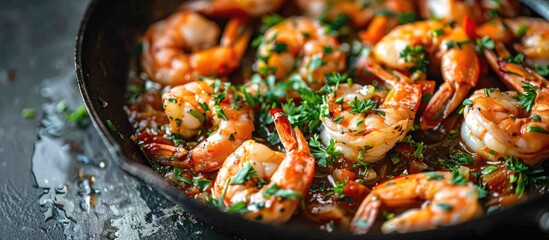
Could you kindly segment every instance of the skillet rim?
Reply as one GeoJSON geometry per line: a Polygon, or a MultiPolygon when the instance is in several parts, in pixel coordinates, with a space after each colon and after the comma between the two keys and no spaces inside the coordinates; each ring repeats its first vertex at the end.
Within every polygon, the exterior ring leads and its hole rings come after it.
{"type": "MultiPolygon", "coordinates": [[[[531,198],[508,208],[463,223],[431,230],[402,234],[393,235],[377,234],[355,235],[349,232],[342,232],[328,233],[320,230],[308,229],[302,229],[286,225],[269,225],[246,219],[239,216],[227,213],[206,205],[189,197],[182,191],[178,190],[168,183],[148,166],[143,163],[143,159],[136,159],[136,155],[128,154],[117,141],[117,135],[113,133],[105,123],[107,119],[102,119],[98,111],[99,107],[97,101],[92,101],[87,84],[89,73],[85,72],[88,63],[82,59],[89,23],[104,15],[96,12],[97,6],[111,0],[92,0],[89,4],[81,21],[76,39],[75,56],[75,68],[77,76],[77,82],[80,93],[94,126],[102,139],[117,165],[131,175],[153,187],[170,200],[174,202],[203,222],[238,237],[261,238],[270,239],[276,236],[286,239],[391,239],[397,237],[401,239],[427,239],[431,238],[442,239],[451,239],[468,237],[463,232],[468,232],[472,236],[477,236],[492,229],[497,225],[507,222],[513,224],[519,219],[528,221],[532,224],[537,224],[537,218],[540,213],[549,209],[536,210],[531,208],[535,206],[542,206],[543,202],[549,202],[549,193],[535,198],[531,198]],[[513,214],[517,215],[521,210],[529,213],[527,217],[517,218],[512,221],[503,221],[513,214]]],[[[120,114],[126,114],[122,110],[120,114]]]]}

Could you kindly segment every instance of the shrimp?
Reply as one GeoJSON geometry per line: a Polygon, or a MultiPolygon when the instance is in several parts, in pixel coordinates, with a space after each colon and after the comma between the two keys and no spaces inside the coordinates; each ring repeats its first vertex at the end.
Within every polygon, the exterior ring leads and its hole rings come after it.
{"type": "Polygon", "coordinates": [[[549,157],[549,94],[548,81],[523,64],[512,62],[505,60],[511,55],[499,41],[496,45],[496,52],[489,50],[484,51],[489,64],[508,87],[514,91],[501,91],[497,89],[481,89],[476,91],[469,98],[471,104],[464,108],[464,121],[461,127],[461,137],[464,142],[471,150],[492,161],[513,157],[521,159],[527,164],[532,166],[549,157]]]}
{"type": "Polygon", "coordinates": [[[283,115],[281,109],[272,109],[271,113],[282,143],[287,153],[274,151],[263,145],[251,140],[245,142],[232,154],[225,161],[217,176],[212,195],[216,199],[223,199],[224,204],[233,209],[240,205],[244,208],[244,217],[268,223],[279,224],[287,222],[295,212],[300,202],[305,196],[313,180],[315,164],[315,159],[311,157],[307,141],[297,126],[292,130],[289,120],[283,115]]]}
{"type": "Polygon", "coordinates": [[[476,32],[480,37],[489,36],[493,41],[509,44],[513,43],[513,41],[518,41],[513,46],[516,51],[525,55],[527,63],[531,66],[538,64],[549,65],[549,22],[541,18],[523,17],[518,18],[496,20],[486,23],[478,27],[476,32]]]}
{"type": "Polygon", "coordinates": [[[341,152],[346,159],[354,161],[374,162],[383,158],[388,151],[394,147],[396,143],[402,140],[413,126],[414,118],[421,100],[421,85],[403,82],[395,84],[386,97],[370,85],[363,86],[359,84],[341,84],[335,93],[328,96],[327,101],[330,116],[321,116],[323,127],[320,138],[327,147],[333,139],[335,144],[335,150],[341,152]],[[376,108],[378,100],[383,102],[376,108]]]}
{"type": "Polygon", "coordinates": [[[310,87],[317,89],[324,85],[326,73],[340,72],[344,70],[346,66],[346,54],[339,50],[340,44],[335,36],[330,35],[326,33],[318,21],[305,17],[291,17],[276,25],[268,29],[265,34],[257,51],[257,55],[256,66],[261,74],[266,75],[274,73],[277,79],[286,77],[295,70],[303,79],[307,80],[310,87]]]}
{"type": "Polygon", "coordinates": [[[205,80],[192,82],[172,88],[162,95],[164,110],[170,122],[170,133],[178,134],[185,138],[193,137],[203,130],[203,126],[212,126],[212,133],[204,140],[191,150],[163,144],[153,143],[146,144],[144,148],[154,159],[162,164],[193,169],[195,173],[216,171],[220,168],[227,157],[245,141],[251,139],[254,128],[252,109],[242,102],[237,102],[232,91],[223,83],[219,81],[205,80]]]}
{"type": "Polygon", "coordinates": [[[415,19],[416,6],[415,1],[403,0],[389,0],[383,2],[384,10],[381,14],[376,14],[368,25],[367,29],[363,31],[359,32],[359,36],[362,42],[367,43],[373,45],[379,41],[380,39],[397,26],[404,23],[415,19]]]}
{"type": "Polygon", "coordinates": [[[420,21],[412,23],[401,25],[382,38],[375,46],[373,50],[375,60],[393,69],[400,70],[420,69],[420,72],[425,72],[430,61],[432,69],[439,64],[444,82],[434,94],[422,115],[420,123],[422,129],[428,129],[436,127],[442,120],[446,118],[458,107],[469,92],[477,83],[480,70],[478,57],[475,51],[474,45],[462,28],[458,27],[452,27],[440,21],[420,21]]]}
{"type": "Polygon", "coordinates": [[[513,0],[504,0],[500,1],[484,0],[479,1],[475,0],[421,0],[418,2],[421,16],[426,19],[438,19],[449,22],[454,21],[459,23],[467,16],[473,19],[475,23],[484,23],[490,18],[489,14],[497,13],[503,17],[515,17],[519,15],[518,9],[520,9],[519,1],[513,0]]]}
{"type": "Polygon", "coordinates": [[[147,31],[143,40],[143,51],[141,57],[141,66],[151,79],[163,85],[175,86],[194,81],[203,76],[207,77],[211,76],[222,77],[227,75],[239,67],[240,61],[247,48],[252,31],[244,27],[244,19],[233,18],[228,22],[221,40],[221,45],[215,47],[220,31],[218,26],[213,22],[196,13],[190,12],[177,12],[166,19],[151,26],[147,31]]]}
{"type": "Polygon", "coordinates": [[[394,208],[399,207],[405,207],[422,200],[427,202],[419,209],[410,209],[399,215],[384,222],[381,227],[382,233],[403,233],[434,229],[438,227],[458,224],[479,216],[482,212],[482,208],[477,199],[478,194],[475,185],[470,182],[463,184],[452,184],[453,175],[451,172],[437,171],[433,172],[424,172],[391,179],[374,187],[367,197],[363,200],[352,221],[351,231],[356,234],[363,234],[367,233],[384,207],[394,208]]]}
{"type": "Polygon", "coordinates": [[[285,1],[283,0],[195,0],[183,3],[180,8],[185,10],[198,11],[208,15],[239,15],[244,14],[255,17],[260,16],[271,13],[279,9],[285,1]]]}
{"type": "Polygon", "coordinates": [[[377,12],[383,11],[385,15],[397,14],[407,11],[414,11],[414,2],[409,0],[397,0],[375,1],[353,0],[340,1],[324,0],[297,0],[296,2],[299,7],[304,11],[304,15],[315,18],[325,17],[332,21],[340,16],[344,16],[349,18],[355,28],[365,28],[375,17],[377,12]]]}

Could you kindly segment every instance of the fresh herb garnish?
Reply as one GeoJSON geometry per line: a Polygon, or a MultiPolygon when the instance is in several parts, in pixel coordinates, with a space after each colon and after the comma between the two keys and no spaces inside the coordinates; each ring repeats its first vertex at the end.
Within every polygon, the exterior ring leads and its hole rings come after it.
{"type": "Polygon", "coordinates": [[[520,93],[516,95],[515,96],[515,100],[516,99],[521,103],[523,110],[524,108],[527,112],[531,112],[535,99],[537,95],[536,88],[537,90],[537,86],[532,85],[531,83],[525,82],[523,80],[523,87],[524,93],[520,93]]]}
{"type": "Polygon", "coordinates": [[[326,147],[322,145],[319,141],[319,136],[318,134],[314,134],[310,139],[309,145],[311,146],[311,154],[314,158],[318,159],[317,164],[322,167],[327,167],[329,163],[332,163],[336,161],[337,157],[341,156],[343,154],[336,150],[335,149],[335,141],[334,139],[330,139],[330,144],[326,147]]]}
{"type": "Polygon", "coordinates": [[[412,47],[408,46],[400,53],[400,58],[403,58],[405,62],[410,62],[414,64],[414,66],[410,68],[409,72],[413,73],[417,71],[419,71],[425,73],[427,72],[427,66],[429,62],[426,57],[426,55],[423,46],[413,46],[412,47]]]}

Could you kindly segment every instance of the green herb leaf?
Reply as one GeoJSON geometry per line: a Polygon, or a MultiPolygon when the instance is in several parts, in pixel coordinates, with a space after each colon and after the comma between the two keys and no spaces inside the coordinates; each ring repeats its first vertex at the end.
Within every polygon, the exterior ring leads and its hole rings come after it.
{"type": "Polygon", "coordinates": [[[231,179],[230,184],[234,185],[235,184],[243,184],[257,175],[253,167],[249,161],[245,166],[241,168],[234,178],[231,179]]]}
{"type": "Polygon", "coordinates": [[[448,212],[452,211],[454,207],[452,205],[444,203],[437,203],[436,205],[443,210],[443,211],[448,212]]]}
{"type": "Polygon", "coordinates": [[[529,132],[534,132],[548,134],[549,132],[542,127],[538,126],[529,126],[529,129],[528,127],[529,132]]]}
{"type": "Polygon", "coordinates": [[[519,38],[523,37],[526,33],[529,27],[527,24],[522,24],[517,30],[515,33],[515,36],[519,38]]]}
{"type": "Polygon", "coordinates": [[[453,185],[465,185],[467,183],[467,179],[456,170],[458,169],[452,169],[452,179],[450,180],[450,184],[453,185]]]}
{"type": "Polygon", "coordinates": [[[23,110],[22,108],[21,116],[26,119],[30,119],[35,117],[36,115],[36,110],[33,108],[24,108],[23,110]]]}
{"type": "Polygon", "coordinates": [[[198,111],[194,109],[191,109],[189,112],[191,115],[197,119],[202,123],[205,121],[205,118],[203,114],[198,111]]]}
{"type": "Polygon", "coordinates": [[[230,206],[227,210],[228,213],[236,214],[240,214],[241,215],[247,212],[248,212],[247,206],[248,208],[248,206],[245,201],[242,201],[235,203],[230,206]]]}
{"type": "Polygon", "coordinates": [[[275,184],[271,184],[263,193],[264,198],[269,198],[273,196],[282,198],[283,199],[287,199],[294,200],[300,197],[301,197],[301,193],[288,189],[284,189],[280,188],[275,182],[275,184]]]}
{"type": "Polygon", "coordinates": [[[537,94],[536,89],[538,88],[530,83],[526,82],[523,81],[523,87],[524,93],[520,93],[515,96],[515,98],[521,103],[523,110],[524,108],[527,112],[531,112],[537,94]]]}
{"type": "Polygon", "coordinates": [[[400,54],[400,58],[403,58],[405,62],[410,62],[414,64],[414,65],[409,71],[412,73],[419,71],[426,73],[427,71],[427,66],[430,62],[426,59],[426,55],[423,46],[414,46],[413,47],[407,46],[406,47],[400,54]]]}
{"type": "Polygon", "coordinates": [[[482,49],[487,49],[492,50],[495,48],[495,44],[493,40],[488,36],[483,36],[485,37],[479,38],[477,40],[477,46],[478,46],[482,49]]]}

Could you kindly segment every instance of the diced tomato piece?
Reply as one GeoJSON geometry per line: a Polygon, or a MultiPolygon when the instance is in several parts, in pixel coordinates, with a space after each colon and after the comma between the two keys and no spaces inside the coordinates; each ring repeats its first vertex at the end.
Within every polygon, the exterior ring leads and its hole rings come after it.
{"type": "Polygon", "coordinates": [[[394,149],[394,150],[402,156],[406,158],[411,158],[415,150],[415,148],[409,144],[403,143],[401,144],[397,144],[394,149]]]}
{"type": "Polygon", "coordinates": [[[363,185],[352,180],[351,180],[347,182],[347,183],[344,187],[344,195],[352,198],[354,203],[358,203],[358,204],[369,194],[370,190],[369,188],[363,185]]]}
{"type": "Polygon", "coordinates": [[[356,174],[353,172],[347,169],[337,169],[333,171],[332,176],[333,176],[335,181],[337,182],[341,182],[342,183],[349,180],[355,180],[356,178],[356,174]]]}
{"type": "Polygon", "coordinates": [[[463,26],[464,30],[468,37],[474,41],[477,37],[476,32],[476,25],[472,18],[467,15],[466,15],[463,20],[463,26]]]}

